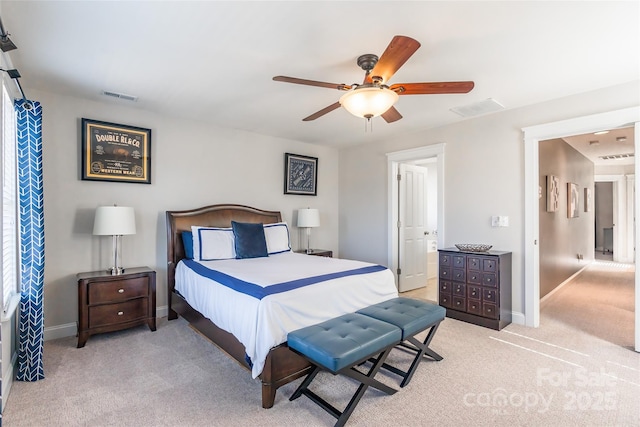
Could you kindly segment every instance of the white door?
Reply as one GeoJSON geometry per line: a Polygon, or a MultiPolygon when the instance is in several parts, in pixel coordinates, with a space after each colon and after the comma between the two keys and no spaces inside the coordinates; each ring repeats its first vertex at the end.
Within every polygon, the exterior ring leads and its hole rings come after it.
{"type": "Polygon", "coordinates": [[[399,268],[398,279],[398,291],[403,292],[426,286],[428,277],[427,272],[427,245],[428,235],[427,226],[426,191],[427,169],[423,167],[406,164],[399,164],[399,195],[398,216],[399,220],[398,227],[399,244],[398,251],[398,264],[399,268]]]}

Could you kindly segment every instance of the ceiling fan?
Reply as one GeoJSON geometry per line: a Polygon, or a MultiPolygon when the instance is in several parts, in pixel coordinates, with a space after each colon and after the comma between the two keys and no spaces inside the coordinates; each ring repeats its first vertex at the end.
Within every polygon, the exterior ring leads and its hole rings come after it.
{"type": "Polygon", "coordinates": [[[388,81],[398,70],[417,50],[420,46],[419,42],[407,36],[395,35],[380,58],[372,53],[358,56],[357,63],[365,72],[365,77],[362,84],[336,84],[284,76],[272,77],[275,81],[335,89],[347,92],[338,101],[306,117],[302,121],[312,121],[342,106],[354,115],[368,119],[381,115],[387,123],[395,122],[403,117],[393,105],[400,95],[467,93],[473,89],[474,81],[406,83],[397,83],[389,85],[388,81]]]}

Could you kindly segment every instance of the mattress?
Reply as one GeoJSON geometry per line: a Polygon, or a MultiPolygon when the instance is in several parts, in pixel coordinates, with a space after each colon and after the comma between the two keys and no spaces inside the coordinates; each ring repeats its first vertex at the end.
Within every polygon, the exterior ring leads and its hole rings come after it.
{"type": "Polygon", "coordinates": [[[260,376],[270,349],[286,341],[288,332],[318,323],[346,313],[354,312],[364,307],[397,297],[397,291],[392,272],[387,268],[370,263],[286,252],[261,258],[237,259],[210,261],[181,260],[176,269],[176,289],[192,307],[224,330],[231,333],[244,345],[248,362],[252,365],[252,378],[260,376]]]}

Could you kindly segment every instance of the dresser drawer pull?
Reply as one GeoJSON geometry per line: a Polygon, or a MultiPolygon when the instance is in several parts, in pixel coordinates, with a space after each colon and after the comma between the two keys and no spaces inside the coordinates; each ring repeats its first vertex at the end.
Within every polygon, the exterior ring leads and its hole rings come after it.
{"type": "Polygon", "coordinates": [[[124,293],[124,289],[122,288],[118,290],[118,293],[124,293]]]}
{"type": "Polygon", "coordinates": [[[121,316],[125,313],[122,311],[120,311],[117,313],[119,317],[120,316],[121,316]]]}

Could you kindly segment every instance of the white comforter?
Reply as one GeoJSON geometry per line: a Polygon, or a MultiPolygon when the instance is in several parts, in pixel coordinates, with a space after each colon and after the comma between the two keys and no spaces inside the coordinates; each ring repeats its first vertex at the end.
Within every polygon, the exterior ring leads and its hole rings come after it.
{"type": "MultiPolygon", "coordinates": [[[[262,371],[266,357],[271,348],[286,341],[288,332],[375,304],[397,296],[393,274],[387,269],[371,273],[354,275],[324,281],[285,292],[273,294],[260,299],[241,293],[196,273],[181,261],[176,268],[176,288],[190,305],[221,328],[233,334],[244,346],[253,364],[252,375],[255,379],[262,371]]],[[[289,252],[262,258],[221,260],[199,262],[204,266],[264,287],[306,277],[356,269],[373,265],[363,262],[305,255],[289,252]]]]}

